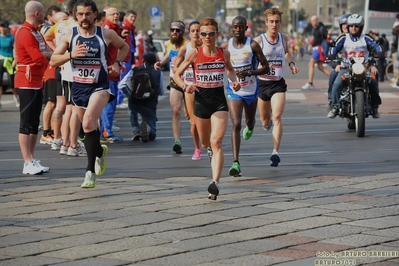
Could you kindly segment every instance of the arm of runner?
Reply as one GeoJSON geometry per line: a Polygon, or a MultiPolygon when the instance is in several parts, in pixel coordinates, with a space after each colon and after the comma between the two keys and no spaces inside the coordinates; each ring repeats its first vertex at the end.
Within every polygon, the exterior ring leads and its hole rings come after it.
{"type": "Polygon", "coordinates": [[[57,25],[53,25],[53,26],[49,28],[46,32],[44,36],[44,38],[48,46],[54,51],[56,47],[54,42],[55,36],[55,28],[59,26],[57,25]]]}
{"type": "Polygon", "coordinates": [[[83,56],[87,53],[87,49],[85,45],[83,44],[79,44],[79,43],[74,47],[73,51],[67,52],[67,50],[69,46],[69,41],[71,34],[72,31],[69,29],[66,33],[61,39],[52,56],[51,55],[50,64],[51,66],[58,67],[62,66],[64,63],[70,60],[79,56],[83,56]]]}
{"type": "Polygon", "coordinates": [[[174,66],[172,70],[175,73],[177,69],[180,65],[183,62],[186,51],[186,47],[184,44],[179,50],[179,52],[176,58],[175,59],[174,66]]]}
{"type": "Polygon", "coordinates": [[[241,88],[240,84],[237,82],[237,78],[236,73],[231,63],[230,58],[230,52],[227,50],[223,50],[223,53],[225,61],[225,67],[228,77],[231,81],[230,86],[236,91],[240,90],[241,88]]]}
{"type": "Polygon", "coordinates": [[[251,43],[251,45],[254,55],[256,56],[262,67],[257,69],[251,70],[249,74],[248,71],[249,73],[248,69],[247,71],[238,72],[237,75],[239,78],[243,78],[247,76],[256,75],[260,75],[270,73],[270,67],[264,54],[258,42],[257,42],[253,40],[251,43]],[[239,75],[240,73],[242,76],[242,77],[239,75]]]}
{"type": "Polygon", "coordinates": [[[198,50],[194,49],[189,52],[187,56],[177,69],[173,77],[174,82],[186,92],[191,93],[195,91],[199,91],[195,84],[191,85],[186,85],[182,79],[181,77],[186,69],[192,64],[194,63],[197,57],[198,50]]]}
{"type": "Polygon", "coordinates": [[[219,47],[223,49],[223,50],[227,49],[228,45],[228,42],[226,41],[222,43],[219,47]]]}
{"type": "Polygon", "coordinates": [[[295,64],[292,60],[292,56],[288,49],[287,50],[288,38],[286,35],[283,35],[285,47],[285,58],[288,63],[288,65],[290,68],[292,72],[292,74],[294,74],[298,73],[299,69],[295,66],[295,64]]]}

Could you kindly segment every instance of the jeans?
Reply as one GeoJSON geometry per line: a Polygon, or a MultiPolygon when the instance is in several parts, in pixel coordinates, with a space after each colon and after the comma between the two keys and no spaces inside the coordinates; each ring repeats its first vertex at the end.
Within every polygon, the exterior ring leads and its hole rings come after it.
{"type": "Polygon", "coordinates": [[[148,123],[146,124],[150,127],[149,134],[149,140],[151,141],[155,139],[156,137],[156,109],[151,108],[146,106],[132,104],[130,101],[128,104],[128,111],[130,119],[130,122],[133,129],[133,131],[140,131],[140,126],[138,122],[138,114],[140,114],[142,118],[142,121],[148,123]]]}
{"type": "MultiPolygon", "coordinates": [[[[338,75],[333,84],[332,89],[332,106],[340,107],[340,103],[339,99],[343,89],[344,82],[340,77],[344,74],[346,70],[342,68],[338,74],[338,75]]],[[[381,103],[381,99],[379,95],[379,88],[378,83],[376,79],[371,79],[370,83],[368,85],[369,90],[372,102],[369,104],[373,107],[378,107],[381,103]]]]}
{"type": "Polygon", "coordinates": [[[335,80],[338,75],[338,71],[337,73],[334,69],[330,74],[329,79],[328,96],[328,100],[330,104],[332,101],[332,90],[333,84],[335,80]]]}
{"type": "MultiPolygon", "coordinates": [[[[116,108],[117,100],[115,99],[110,102],[106,104],[104,108],[100,117],[100,131],[103,137],[108,138],[108,137],[112,137],[115,135],[112,131],[113,120],[114,118],[116,108]]],[[[118,81],[109,81],[110,89],[112,93],[116,96],[118,95],[118,81]]]]}

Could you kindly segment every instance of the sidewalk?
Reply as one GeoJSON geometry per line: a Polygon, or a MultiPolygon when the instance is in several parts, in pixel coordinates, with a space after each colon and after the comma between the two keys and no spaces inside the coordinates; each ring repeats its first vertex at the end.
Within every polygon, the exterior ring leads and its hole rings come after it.
{"type": "Polygon", "coordinates": [[[0,178],[0,265],[202,265],[307,265],[332,265],[338,261],[343,265],[399,265],[399,173],[358,177],[336,176],[323,176],[279,182],[268,178],[243,177],[237,178],[227,177],[221,179],[221,194],[216,202],[208,200],[206,189],[210,179],[205,177],[179,177],[156,180],[116,177],[100,178],[96,189],[80,189],[82,177],[54,178],[50,173],[39,176],[24,176],[20,178],[0,178]]]}

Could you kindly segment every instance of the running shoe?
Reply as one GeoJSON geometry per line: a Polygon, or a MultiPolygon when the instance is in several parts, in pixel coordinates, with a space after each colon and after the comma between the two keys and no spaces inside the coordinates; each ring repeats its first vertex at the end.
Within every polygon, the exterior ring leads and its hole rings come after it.
{"type": "Polygon", "coordinates": [[[85,148],[78,145],[76,148],[69,147],[67,152],[67,156],[86,156],[87,154],[85,148]]]}
{"type": "Polygon", "coordinates": [[[113,132],[117,132],[120,131],[120,127],[119,127],[112,125],[111,131],[112,130],[113,132]]]}
{"type": "Polygon", "coordinates": [[[277,152],[276,152],[272,154],[270,158],[270,166],[275,167],[277,167],[280,161],[280,158],[277,152]]]}
{"type": "Polygon", "coordinates": [[[271,129],[273,126],[274,125],[272,119],[270,119],[269,124],[267,126],[263,126],[263,129],[266,131],[272,130],[271,129]]]}
{"type": "Polygon", "coordinates": [[[149,141],[149,132],[147,124],[144,120],[141,124],[141,138],[142,142],[146,143],[147,142],[149,141]]]}
{"type": "Polygon", "coordinates": [[[191,159],[194,160],[200,160],[201,158],[201,153],[202,153],[201,149],[195,149],[194,153],[191,159]]]}
{"type": "Polygon", "coordinates": [[[179,140],[176,140],[172,148],[175,153],[176,151],[176,154],[181,154],[182,152],[182,148],[181,144],[179,140]]]}
{"type": "Polygon", "coordinates": [[[25,174],[35,175],[40,174],[42,173],[42,169],[41,169],[36,165],[34,160],[28,163],[24,163],[24,165],[22,173],[25,174]]]}
{"type": "Polygon", "coordinates": [[[35,158],[33,161],[36,166],[40,169],[42,173],[45,173],[49,171],[50,169],[50,167],[46,167],[41,165],[39,160],[35,160],[35,158]]]}
{"type": "Polygon", "coordinates": [[[50,145],[52,144],[54,139],[50,136],[52,135],[48,135],[44,136],[42,133],[40,140],[40,144],[46,144],[50,145]]]}
{"type": "Polygon", "coordinates": [[[133,131],[133,134],[131,139],[132,141],[135,140],[139,140],[141,136],[141,135],[140,131],[133,131]]]}
{"type": "Polygon", "coordinates": [[[234,162],[232,165],[232,166],[229,170],[229,175],[232,176],[237,177],[241,176],[240,164],[238,162],[234,162]]]}
{"type": "Polygon", "coordinates": [[[93,173],[91,171],[87,171],[85,175],[85,177],[84,181],[81,185],[81,188],[94,188],[96,186],[97,180],[93,173]]]}
{"type": "Polygon", "coordinates": [[[303,87],[302,85],[302,89],[306,90],[310,90],[315,89],[314,85],[309,83],[310,82],[306,83],[303,87]]]}
{"type": "Polygon", "coordinates": [[[338,115],[339,111],[338,107],[337,106],[333,106],[329,112],[327,116],[329,118],[333,119],[338,115]]]}
{"type": "Polygon", "coordinates": [[[211,163],[212,160],[213,152],[210,146],[209,148],[208,146],[207,151],[207,155],[211,163]]]}
{"type": "Polygon", "coordinates": [[[70,146],[67,146],[61,145],[60,150],[59,154],[60,153],[62,155],[67,155],[69,147],[70,146]]]}
{"type": "Polygon", "coordinates": [[[213,181],[209,184],[208,188],[208,192],[211,193],[208,195],[208,199],[215,200],[216,200],[218,195],[219,195],[219,192],[220,188],[218,182],[214,181],[213,181]]]}
{"type": "Polygon", "coordinates": [[[51,150],[60,150],[61,147],[63,142],[62,139],[54,139],[53,143],[51,145],[51,150]]]}
{"type": "Polygon", "coordinates": [[[246,126],[243,132],[243,136],[244,140],[248,140],[252,135],[253,134],[253,130],[251,130],[247,127],[249,126],[246,126]]]}
{"type": "Polygon", "coordinates": [[[105,145],[101,145],[103,150],[103,153],[101,157],[96,157],[95,162],[95,174],[99,176],[104,174],[104,173],[106,169],[106,163],[105,159],[108,153],[108,147],[105,145]]]}
{"type": "Polygon", "coordinates": [[[103,143],[119,143],[123,142],[123,138],[114,136],[106,138],[103,141],[103,143]]]}

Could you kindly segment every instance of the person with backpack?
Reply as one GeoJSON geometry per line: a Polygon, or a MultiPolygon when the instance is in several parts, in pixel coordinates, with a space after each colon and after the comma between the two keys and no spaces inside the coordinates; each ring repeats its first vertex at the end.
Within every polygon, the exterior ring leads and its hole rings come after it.
{"type": "MultiPolygon", "coordinates": [[[[156,137],[156,121],[157,119],[156,112],[158,101],[158,96],[165,94],[163,83],[163,75],[161,70],[155,70],[154,65],[157,61],[156,55],[152,52],[146,52],[143,56],[143,64],[130,70],[126,76],[119,83],[118,88],[123,92],[125,96],[129,98],[128,107],[130,122],[134,132],[141,132],[140,135],[142,142],[146,142],[154,140],[156,137]],[[140,126],[137,118],[139,113],[142,118],[142,122],[140,126]]],[[[136,135],[133,135],[133,141],[136,135]]]]}
{"type": "Polygon", "coordinates": [[[328,50],[329,46],[326,40],[328,31],[324,24],[320,22],[318,17],[315,15],[311,17],[311,23],[313,27],[313,45],[312,43],[313,49],[312,56],[309,62],[308,66],[309,70],[308,75],[308,82],[301,88],[305,90],[310,89],[314,89],[313,81],[314,75],[314,65],[317,64],[319,70],[323,72],[328,78],[330,74],[327,68],[323,67],[323,62],[325,61],[328,54],[328,50]]]}

